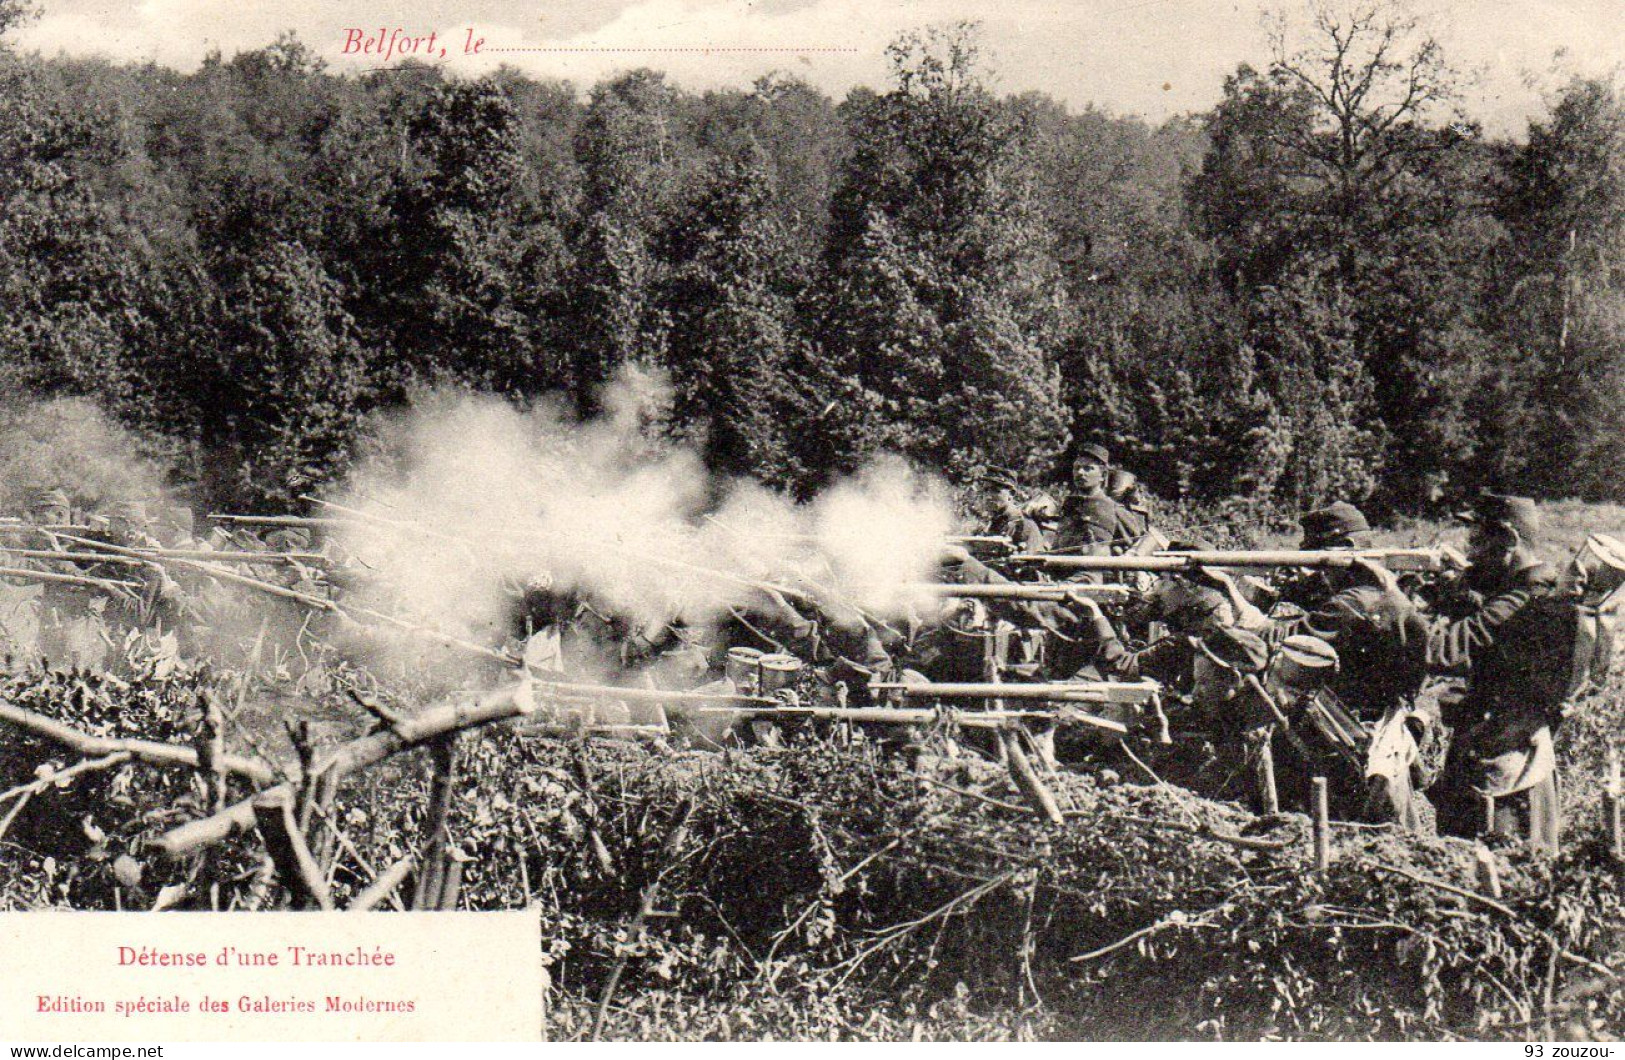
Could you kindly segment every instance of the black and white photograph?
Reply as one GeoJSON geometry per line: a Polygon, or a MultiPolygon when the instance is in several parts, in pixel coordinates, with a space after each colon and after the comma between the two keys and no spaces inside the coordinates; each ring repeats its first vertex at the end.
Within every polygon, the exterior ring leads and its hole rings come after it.
{"type": "Polygon", "coordinates": [[[538,0],[269,0],[0,0],[0,965],[0,1042],[230,1040],[629,1042],[1497,1042],[1530,1058],[1625,1036],[1625,680],[1616,649],[1625,584],[1625,15],[1617,0],[538,0]]]}

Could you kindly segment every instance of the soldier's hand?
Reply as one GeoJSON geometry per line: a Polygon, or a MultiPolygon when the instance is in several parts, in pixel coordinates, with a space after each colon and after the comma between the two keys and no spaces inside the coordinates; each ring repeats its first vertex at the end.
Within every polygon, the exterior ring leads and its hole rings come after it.
{"type": "Polygon", "coordinates": [[[1441,558],[1446,566],[1459,570],[1466,570],[1471,563],[1468,559],[1458,548],[1448,546],[1440,546],[1438,550],[1441,558]]]}
{"type": "Polygon", "coordinates": [[[1089,617],[1098,617],[1104,614],[1098,601],[1083,591],[1069,591],[1067,595],[1068,604],[1083,612],[1089,617]]]}
{"type": "Polygon", "coordinates": [[[1370,576],[1377,585],[1387,593],[1403,597],[1404,593],[1394,573],[1378,560],[1362,557],[1353,559],[1353,564],[1370,576]]]}

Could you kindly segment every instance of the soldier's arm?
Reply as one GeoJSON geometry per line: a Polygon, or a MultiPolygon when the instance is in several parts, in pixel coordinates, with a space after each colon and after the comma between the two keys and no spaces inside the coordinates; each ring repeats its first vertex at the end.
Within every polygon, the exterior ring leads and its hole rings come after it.
{"type": "Polygon", "coordinates": [[[1428,670],[1438,673],[1461,676],[1471,671],[1476,653],[1479,657],[1495,642],[1500,631],[1530,604],[1535,595],[1526,588],[1517,588],[1488,598],[1474,611],[1462,618],[1438,620],[1428,628],[1425,655],[1428,670]]]}
{"type": "Polygon", "coordinates": [[[1150,678],[1170,687],[1178,684],[1189,668],[1192,649],[1183,637],[1165,637],[1138,651],[1123,651],[1109,671],[1116,678],[1128,681],[1150,678]]]}
{"type": "Polygon", "coordinates": [[[1073,604],[1082,613],[1084,624],[1090,627],[1084,635],[1092,637],[1097,644],[1092,661],[1099,672],[1123,680],[1137,680],[1149,677],[1165,684],[1174,684],[1188,667],[1191,649],[1183,637],[1165,637],[1138,651],[1130,650],[1097,603],[1084,597],[1073,604]]]}
{"type": "Polygon", "coordinates": [[[1331,598],[1319,607],[1288,623],[1291,628],[1291,634],[1302,634],[1318,638],[1336,646],[1339,637],[1361,624],[1369,623],[1370,617],[1351,600],[1340,594],[1331,598]]]}

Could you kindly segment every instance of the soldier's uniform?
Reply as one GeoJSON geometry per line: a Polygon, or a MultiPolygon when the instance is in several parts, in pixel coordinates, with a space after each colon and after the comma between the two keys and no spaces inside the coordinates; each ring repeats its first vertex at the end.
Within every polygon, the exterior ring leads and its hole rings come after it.
{"type": "MultiPolygon", "coordinates": [[[[98,576],[139,581],[143,587],[137,595],[117,599],[109,609],[109,624],[116,632],[157,627],[164,631],[173,631],[186,625],[188,620],[187,594],[165,568],[156,564],[136,566],[107,564],[97,569],[98,576]]],[[[108,529],[101,537],[120,548],[139,549],[162,548],[161,544],[153,532],[152,522],[144,502],[127,500],[116,503],[108,510],[108,529]]]]}
{"type": "Polygon", "coordinates": [[[1577,627],[1565,704],[1573,704],[1602,690],[1611,671],[1621,611],[1625,609],[1625,543],[1606,535],[1591,535],[1576,556],[1571,570],[1573,578],[1572,593],[1576,603],[1577,627]]]}
{"type": "MultiPolygon", "coordinates": [[[[91,605],[98,595],[91,587],[51,582],[42,583],[37,602],[37,652],[52,664],[94,664],[100,660],[104,646],[95,636],[91,605]]],[[[72,522],[71,500],[61,489],[47,489],[35,494],[30,503],[28,515],[30,525],[41,526],[68,524],[72,522]]],[[[46,572],[61,574],[88,575],[89,571],[76,563],[35,560],[27,566],[46,572]]],[[[56,537],[42,533],[31,544],[34,548],[67,551],[56,537]]]]}
{"type": "Polygon", "coordinates": [[[1123,525],[1122,509],[1106,490],[1110,472],[1110,454],[1105,448],[1097,445],[1084,445],[1078,449],[1074,462],[1074,476],[1081,477],[1087,469],[1098,478],[1098,484],[1092,487],[1076,487],[1062,504],[1054,547],[1056,551],[1078,554],[1110,554],[1114,546],[1122,546],[1132,542],[1123,525]]]}
{"type": "Polygon", "coordinates": [[[859,618],[849,625],[837,622],[820,613],[802,610],[774,592],[751,610],[749,617],[737,620],[744,636],[730,636],[723,641],[726,646],[748,638],[751,647],[768,647],[794,656],[813,669],[818,680],[829,687],[841,681],[856,695],[864,696],[871,677],[892,668],[892,658],[875,626],[859,618]]]}
{"type": "Polygon", "coordinates": [[[1137,540],[1152,531],[1152,515],[1150,502],[1134,474],[1125,470],[1114,468],[1109,474],[1106,492],[1118,505],[1119,531],[1129,536],[1130,541],[1137,540]]]}
{"type": "Polygon", "coordinates": [[[1456,732],[1436,793],[1441,831],[1474,836],[1486,822],[1485,797],[1493,799],[1493,829],[1501,834],[1523,834],[1533,848],[1556,853],[1559,821],[1558,786],[1551,728],[1561,717],[1579,619],[1573,601],[1557,596],[1557,572],[1526,547],[1539,530],[1538,510],[1530,499],[1487,494],[1462,519],[1479,525],[1478,533],[1516,532],[1518,544],[1501,556],[1472,563],[1461,580],[1461,591],[1449,602],[1449,613],[1429,629],[1425,656],[1430,670],[1467,678],[1466,694],[1445,709],[1445,720],[1456,732]]]}
{"type": "MultiPolygon", "coordinates": [[[[1306,513],[1300,519],[1301,535],[1298,549],[1306,551],[1361,548],[1369,544],[1371,528],[1364,514],[1353,504],[1340,502],[1306,513]]],[[[1293,573],[1275,587],[1276,599],[1311,612],[1331,597],[1335,592],[1318,570],[1293,573]]]]}
{"type": "Polygon", "coordinates": [[[987,516],[983,531],[990,535],[1009,538],[1017,552],[1025,553],[1046,551],[1048,547],[1048,540],[1036,521],[1032,518],[1018,499],[1022,492],[1020,484],[1013,475],[1000,471],[993,471],[978,475],[977,481],[986,492],[983,498],[987,516]]]}
{"type": "Polygon", "coordinates": [[[1322,581],[1332,594],[1304,616],[1277,624],[1272,634],[1276,639],[1295,634],[1311,635],[1335,648],[1340,664],[1317,695],[1330,697],[1340,709],[1370,730],[1363,776],[1367,796],[1362,816],[1383,820],[1396,820],[1413,831],[1423,820],[1415,794],[1421,744],[1432,732],[1429,718],[1413,708],[1426,677],[1427,624],[1383,569],[1373,564],[1357,564],[1322,581]]]}
{"type": "Polygon", "coordinates": [[[1136,537],[1126,523],[1120,505],[1102,492],[1097,495],[1075,495],[1068,497],[1061,507],[1054,548],[1056,552],[1087,555],[1109,555],[1114,547],[1132,542],[1136,537]]]}

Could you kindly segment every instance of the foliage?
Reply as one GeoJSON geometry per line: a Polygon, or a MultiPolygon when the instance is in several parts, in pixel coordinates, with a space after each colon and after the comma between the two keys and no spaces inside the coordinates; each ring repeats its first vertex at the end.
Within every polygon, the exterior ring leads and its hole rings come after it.
{"type": "MultiPolygon", "coordinates": [[[[891,84],[832,100],[802,81],[775,74],[746,91],[689,92],[644,69],[577,91],[507,69],[467,82],[418,63],[356,78],[333,74],[292,35],[229,58],[214,54],[194,72],[0,53],[0,386],[20,397],[84,396],[178,457],[172,475],[201,507],[286,502],[339,472],[366,418],[434,385],[496,391],[527,404],[553,393],[585,413],[623,362],[664,370],[682,389],[672,428],[697,442],[714,468],[803,494],[887,449],[955,478],[988,463],[1046,478],[1072,438],[1103,439],[1163,499],[1265,510],[1349,495],[1380,511],[1419,512],[1480,485],[1618,500],[1625,416],[1619,300],[1621,107],[1614,83],[1580,79],[1559,89],[1525,136],[1489,136],[1461,111],[1457,74],[1428,28],[1392,2],[1336,0],[1275,21],[1257,62],[1238,67],[1210,112],[1161,124],[1066,107],[1039,93],[999,98],[972,26],[925,29],[893,43],[891,84]]],[[[0,3],[0,28],[22,8],[0,3]]]]}
{"type": "Polygon", "coordinates": [[[833,471],[882,448],[898,451],[955,474],[989,463],[1041,471],[1065,442],[1057,369],[1051,352],[1059,293],[1043,227],[1034,208],[1023,124],[983,86],[974,36],[966,26],[946,31],[903,37],[888,50],[897,87],[854,108],[853,148],[833,203],[826,260],[830,282],[818,313],[817,336],[831,373],[852,383],[830,395],[836,413],[820,421],[813,445],[840,456],[833,471]]]}
{"type": "MultiPolygon", "coordinates": [[[[1549,1020],[1548,1034],[1596,1038],[1620,1026],[1619,994],[1595,970],[1615,963],[1625,908],[1593,817],[1589,782],[1564,856],[1546,863],[1509,846],[1496,851],[1505,892],[1499,908],[1439,887],[1474,888],[1470,845],[1339,827],[1329,876],[1311,872],[1307,822],[1296,814],[1264,819],[1171,787],[1125,784],[1098,758],[1050,780],[1069,817],[1058,829],[1022,810],[1006,773],[976,759],[943,760],[914,774],[877,744],[795,738],[784,750],[673,751],[491,728],[462,736],[450,834],[464,863],[464,904],[470,908],[533,908],[542,919],[554,1035],[586,1037],[613,965],[623,966],[608,1035],[647,1038],[897,1038],[932,1033],[952,1037],[1517,1039],[1549,1020]],[[665,914],[635,928],[634,913],[655,880],[665,914]],[[1212,835],[1245,836],[1245,850],[1212,835]]],[[[0,891],[9,907],[147,908],[167,885],[184,905],[208,904],[210,879],[222,905],[249,900],[257,857],[253,837],[234,840],[215,858],[160,868],[142,854],[146,838],[204,812],[194,771],[129,765],[84,775],[33,797],[0,847],[0,891]]],[[[16,669],[7,680],[6,699],[95,733],[190,743],[198,732],[198,693],[239,676],[182,669],[160,676],[149,667],[127,680],[16,669]]],[[[401,756],[347,783],[330,813],[346,834],[333,889],[344,902],[420,833],[427,773],[416,756],[401,756]]],[[[1617,683],[1563,737],[1586,777],[1624,702],[1617,683]]],[[[0,773],[6,785],[25,782],[61,751],[30,737],[8,742],[0,773]]],[[[363,731],[306,706],[333,741],[363,731]]],[[[229,747],[252,753],[241,728],[231,729],[229,747]]]]}

